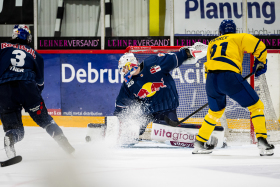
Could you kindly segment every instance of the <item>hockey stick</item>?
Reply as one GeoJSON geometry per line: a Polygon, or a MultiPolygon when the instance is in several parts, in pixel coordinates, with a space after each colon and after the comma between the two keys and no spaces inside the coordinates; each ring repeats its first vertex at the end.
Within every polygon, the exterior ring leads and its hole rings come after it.
{"type": "Polygon", "coordinates": [[[22,161],[22,157],[20,156],[16,156],[12,158],[5,161],[0,161],[0,167],[4,167],[16,164],[22,161]]]}
{"type": "MultiPolygon", "coordinates": [[[[177,127],[177,126],[185,121],[195,114],[203,109],[208,106],[208,103],[205,104],[195,111],[180,121],[177,122],[172,120],[165,115],[164,118],[165,122],[169,125],[173,127],[177,127]]],[[[255,72],[251,72],[251,73],[244,77],[244,80],[248,79],[250,77],[255,74],[255,72]]],[[[264,67],[260,64],[258,64],[256,69],[262,68],[264,67]]]]}

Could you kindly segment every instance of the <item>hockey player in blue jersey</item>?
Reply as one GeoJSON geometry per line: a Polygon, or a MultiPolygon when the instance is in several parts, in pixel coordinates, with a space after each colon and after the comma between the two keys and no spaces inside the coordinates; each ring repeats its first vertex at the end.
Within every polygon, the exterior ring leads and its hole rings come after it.
{"type": "Polygon", "coordinates": [[[22,140],[24,136],[24,130],[22,120],[21,111],[23,107],[28,112],[31,117],[40,127],[44,128],[47,132],[67,153],[71,154],[75,149],[70,144],[60,128],[48,113],[43,99],[41,93],[44,87],[44,61],[40,54],[39,54],[28,45],[31,43],[32,37],[30,31],[26,25],[15,25],[13,32],[11,41],[3,43],[1,43],[0,56],[0,114],[5,134],[4,141],[4,147],[9,158],[14,157],[16,154],[14,144],[22,140]]]}
{"type": "Polygon", "coordinates": [[[133,53],[126,53],[120,58],[118,66],[120,72],[124,77],[124,81],[116,100],[116,105],[114,113],[118,118],[121,123],[128,120],[127,116],[133,114],[132,118],[141,120],[141,125],[139,135],[143,134],[147,125],[151,122],[161,124],[166,124],[164,120],[165,115],[174,121],[178,121],[176,110],[179,105],[178,93],[177,92],[175,82],[169,72],[175,68],[179,67],[182,63],[188,59],[190,60],[194,58],[193,49],[189,48],[182,48],[178,52],[153,55],[147,58],[140,64],[138,62],[133,53]],[[139,109],[139,111],[134,111],[139,109]]]}

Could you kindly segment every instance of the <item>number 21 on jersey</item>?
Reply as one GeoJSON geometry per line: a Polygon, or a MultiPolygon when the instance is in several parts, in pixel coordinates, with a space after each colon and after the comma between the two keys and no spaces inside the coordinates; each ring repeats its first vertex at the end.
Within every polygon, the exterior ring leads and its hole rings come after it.
{"type": "Polygon", "coordinates": [[[219,47],[215,44],[213,45],[210,52],[211,56],[210,59],[212,59],[215,55],[216,51],[217,53],[217,47],[219,49],[221,46],[221,56],[226,56],[226,52],[228,44],[228,42],[224,42],[220,44],[219,47]]]}

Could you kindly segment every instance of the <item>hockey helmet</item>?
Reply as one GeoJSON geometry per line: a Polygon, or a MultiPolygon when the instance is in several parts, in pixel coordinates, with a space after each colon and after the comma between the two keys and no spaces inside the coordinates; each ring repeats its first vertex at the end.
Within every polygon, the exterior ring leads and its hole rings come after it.
{"type": "Polygon", "coordinates": [[[25,40],[28,42],[26,43],[31,43],[32,39],[32,37],[31,33],[29,29],[26,25],[22,24],[20,25],[15,25],[13,29],[12,39],[16,39],[16,38],[20,39],[25,40]]]}
{"type": "Polygon", "coordinates": [[[219,27],[219,31],[220,35],[223,35],[227,33],[236,33],[236,26],[233,20],[226,20],[226,19],[222,21],[219,27]]]}
{"type": "Polygon", "coordinates": [[[130,81],[132,77],[132,76],[136,71],[138,68],[138,62],[136,58],[133,53],[126,53],[119,59],[118,66],[118,67],[120,74],[124,75],[124,79],[126,83],[130,81]]]}

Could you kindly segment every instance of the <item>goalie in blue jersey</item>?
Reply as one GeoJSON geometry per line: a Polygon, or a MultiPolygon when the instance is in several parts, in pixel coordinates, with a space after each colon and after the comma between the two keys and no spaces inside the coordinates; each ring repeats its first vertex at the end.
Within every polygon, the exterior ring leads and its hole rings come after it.
{"type": "Polygon", "coordinates": [[[242,70],[242,63],[244,52],[251,53],[255,56],[255,61],[253,71],[257,77],[266,72],[267,68],[267,53],[265,44],[260,40],[250,34],[242,33],[236,34],[236,26],[233,20],[223,20],[220,25],[219,30],[221,36],[211,40],[208,46],[207,57],[207,61],[205,64],[205,69],[207,73],[206,86],[206,91],[208,99],[209,109],[208,113],[205,117],[196,139],[193,154],[200,154],[211,153],[215,146],[214,144],[210,145],[206,144],[218,121],[224,113],[226,105],[226,97],[227,95],[244,107],[248,108],[251,114],[252,121],[258,141],[258,147],[260,150],[260,155],[268,156],[273,155],[274,145],[267,143],[267,132],[264,113],[264,106],[257,94],[247,81],[241,76],[242,70]],[[262,67],[261,69],[257,69],[258,65],[262,67]]]}
{"type": "Polygon", "coordinates": [[[28,27],[24,25],[15,25],[13,30],[12,39],[8,42],[1,43],[0,56],[0,114],[5,134],[4,141],[4,147],[9,158],[14,157],[16,154],[14,144],[22,140],[24,136],[24,130],[21,113],[22,107],[29,113],[30,117],[41,127],[45,129],[48,134],[69,154],[75,151],[74,149],[70,144],[60,128],[48,113],[43,99],[41,93],[44,87],[44,62],[42,56],[29,46],[32,40],[32,36],[28,27]]]}
{"type": "Polygon", "coordinates": [[[178,121],[176,110],[179,105],[178,94],[176,88],[175,82],[169,72],[175,68],[179,67],[185,61],[187,62],[193,60],[195,55],[193,53],[194,49],[186,47],[182,47],[178,52],[170,53],[160,53],[157,55],[153,55],[145,59],[140,63],[138,62],[133,53],[125,53],[119,60],[118,67],[120,72],[124,77],[124,81],[116,100],[116,107],[114,113],[118,118],[121,124],[124,123],[133,123],[134,120],[140,122],[140,128],[139,135],[143,134],[147,125],[151,122],[162,124],[167,124],[164,120],[165,115],[174,121],[178,121]]]}

